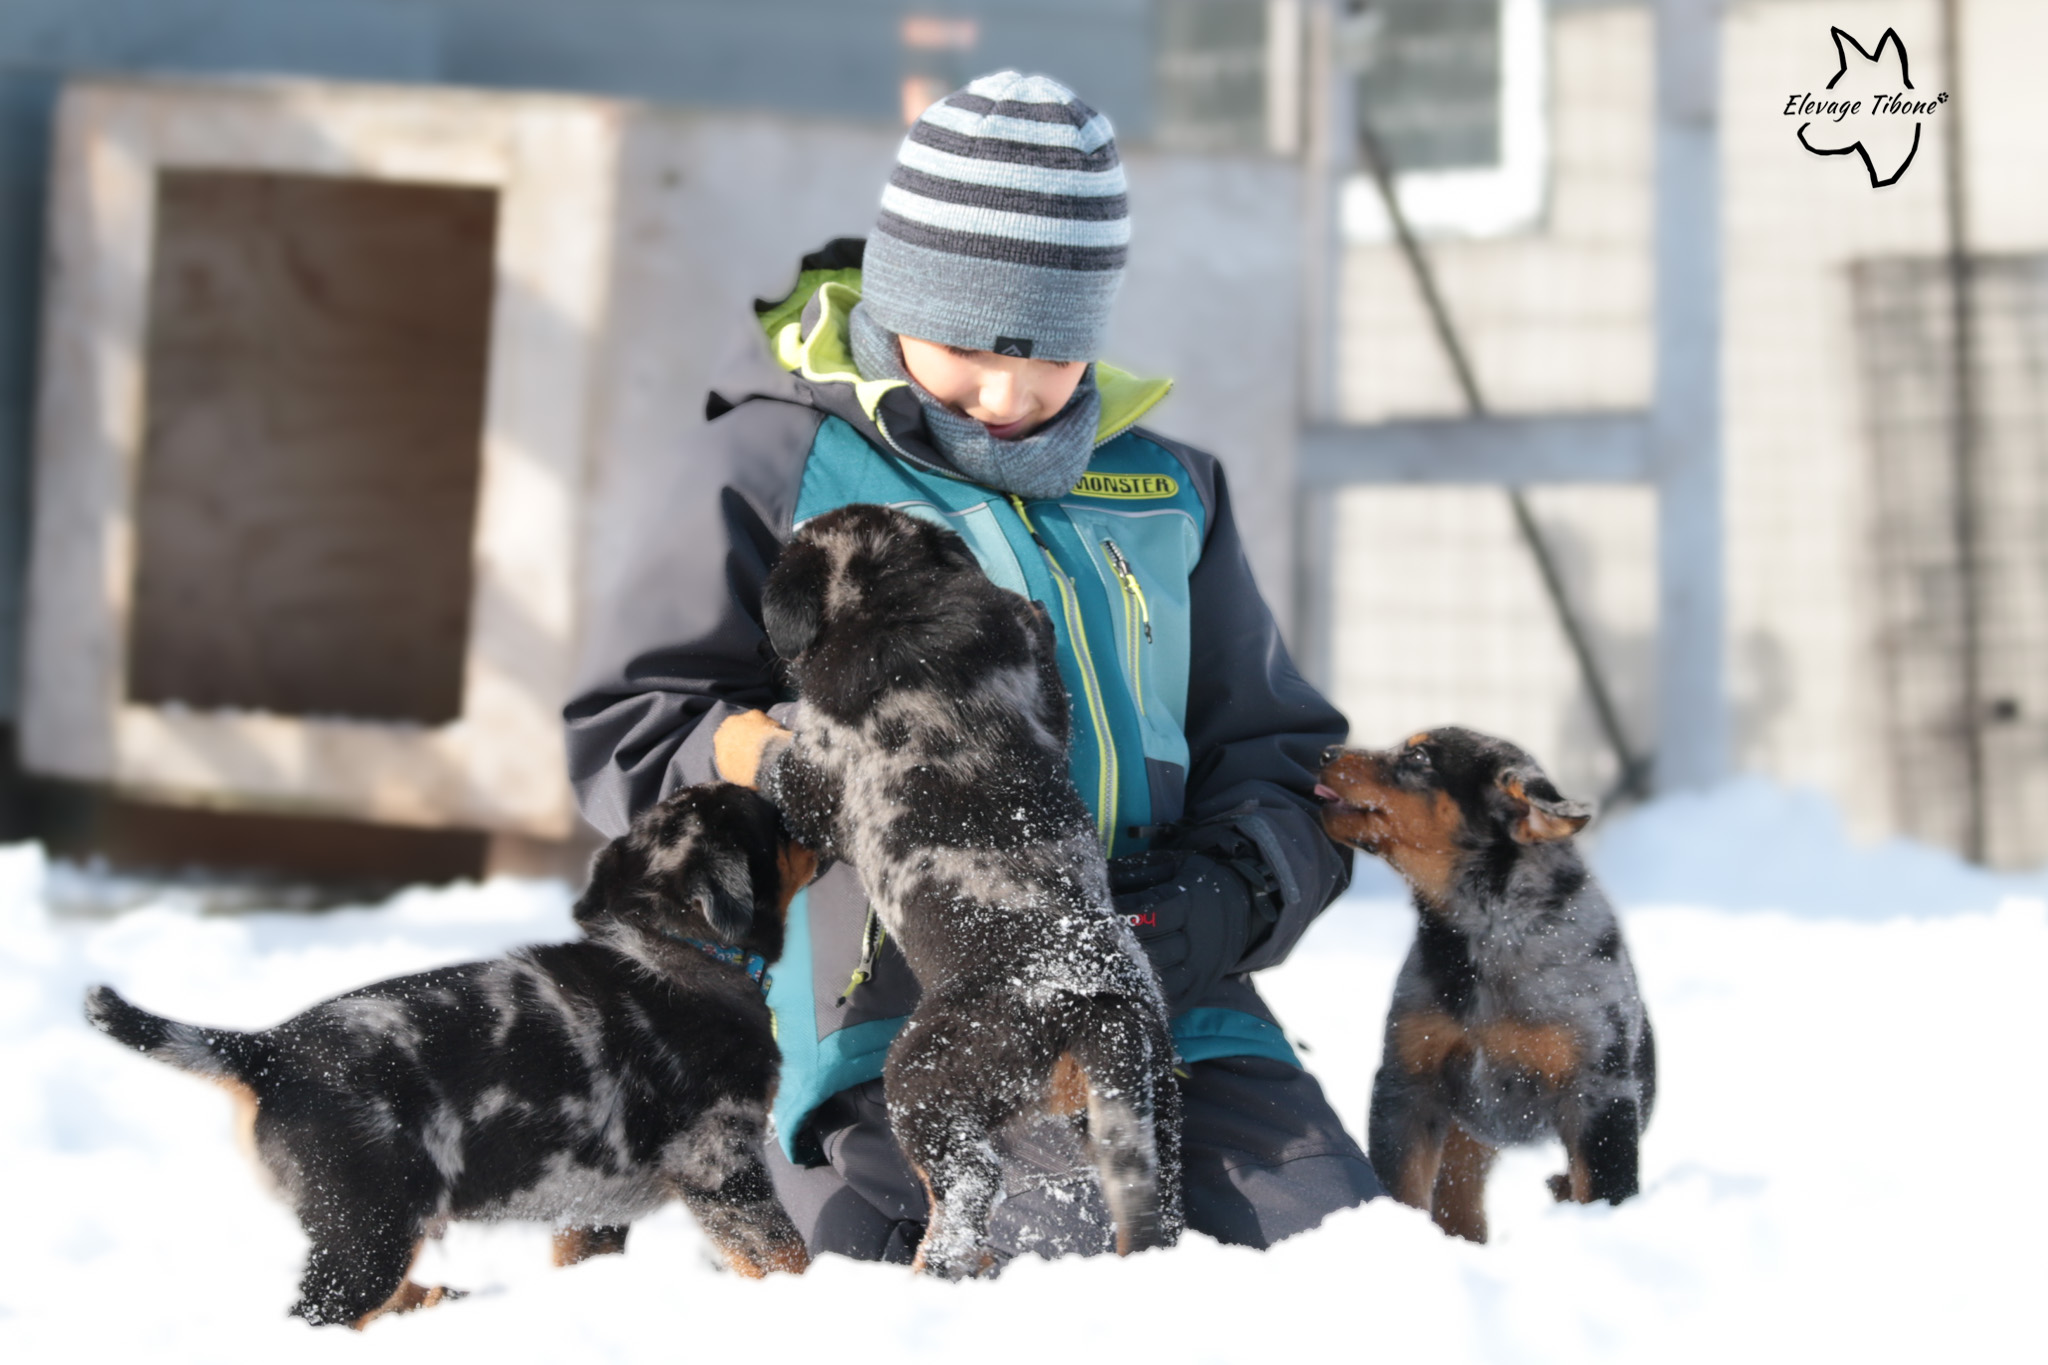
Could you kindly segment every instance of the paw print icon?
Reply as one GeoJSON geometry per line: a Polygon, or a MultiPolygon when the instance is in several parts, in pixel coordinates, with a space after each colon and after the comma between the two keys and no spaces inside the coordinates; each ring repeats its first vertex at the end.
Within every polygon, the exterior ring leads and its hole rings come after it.
{"type": "Polygon", "coordinates": [[[1896,30],[1887,27],[1872,50],[1867,50],[1842,27],[1830,29],[1839,68],[1822,93],[1793,94],[1783,113],[1803,119],[1797,130],[1798,141],[1809,152],[1823,156],[1858,155],[1874,189],[1896,184],[1911,164],[1920,146],[1923,121],[1937,112],[1950,99],[1947,92],[1923,97],[1913,89],[1905,45],[1896,30]]]}

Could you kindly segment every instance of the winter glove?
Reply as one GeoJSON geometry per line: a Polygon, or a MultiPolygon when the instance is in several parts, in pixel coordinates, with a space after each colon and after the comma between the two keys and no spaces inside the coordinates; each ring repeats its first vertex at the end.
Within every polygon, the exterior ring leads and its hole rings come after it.
{"type": "Polygon", "coordinates": [[[1110,888],[1116,910],[1126,917],[1160,978],[1170,1013],[1176,1015],[1193,1006],[1222,978],[1233,973],[1248,954],[1260,944],[1280,917],[1276,882],[1249,841],[1226,829],[1196,832],[1182,846],[1123,856],[1109,862],[1110,888]]]}

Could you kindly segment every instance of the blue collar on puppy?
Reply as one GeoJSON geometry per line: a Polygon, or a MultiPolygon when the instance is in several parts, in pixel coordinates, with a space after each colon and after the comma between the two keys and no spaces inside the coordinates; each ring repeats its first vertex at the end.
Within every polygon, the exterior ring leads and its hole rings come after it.
{"type": "Polygon", "coordinates": [[[768,971],[769,961],[759,954],[746,952],[740,948],[676,934],[664,933],[672,940],[695,948],[714,960],[743,969],[751,980],[756,982],[765,995],[772,984],[768,971]]]}

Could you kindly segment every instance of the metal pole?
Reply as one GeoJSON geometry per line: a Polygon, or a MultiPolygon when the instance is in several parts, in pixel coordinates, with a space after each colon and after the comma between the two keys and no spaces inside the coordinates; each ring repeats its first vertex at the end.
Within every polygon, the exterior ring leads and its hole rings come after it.
{"type": "Polygon", "coordinates": [[[1718,781],[1727,769],[1729,738],[1724,657],[1724,527],[1720,389],[1721,289],[1718,117],[1720,0],[1658,0],[1656,11],[1655,324],[1656,363],[1651,423],[1653,459],[1657,468],[1659,585],[1657,785],[1661,791],[1703,787],[1718,781]]]}
{"type": "MultiPolygon", "coordinates": [[[[1348,143],[1338,136],[1348,107],[1336,57],[1338,15],[1335,0],[1301,0],[1299,15],[1303,225],[1301,410],[1306,421],[1319,426],[1333,422],[1337,409],[1337,302],[1342,278],[1338,218],[1342,177],[1349,161],[1348,143]]],[[[1334,622],[1331,584],[1334,576],[1334,492],[1304,484],[1297,471],[1295,490],[1295,587],[1290,645],[1300,668],[1311,683],[1327,692],[1334,684],[1334,622]]]]}
{"type": "Polygon", "coordinates": [[[1989,853],[1982,652],[1983,632],[1977,516],[1979,483],[1974,372],[1975,301],[1968,238],[1966,155],[1963,119],[1959,0],[1942,0],[1942,27],[1950,88],[1956,92],[1944,111],[1946,161],[1945,202],[1949,243],[1948,264],[1953,341],[1951,434],[1954,483],[1953,528],[1956,546],[1961,641],[1958,661],[1962,699],[1961,734],[1965,776],[1965,817],[1962,852],[1973,862],[1984,863],[1989,853]]]}
{"type": "MultiPolygon", "coordinates": [[[[1530,552],[1591,699],[1598,722],[1619,766],[1619,776],[1610,796],[1646,796],[1649,760],[1635,753],[1583,625],[1547,541],[1533,515],[1522,487],[1511,485],[1505,489],[1519,534],[1530,552]]],[[[1438,289],[1430,263],[1405,216],[1396,194],[1389,162],[1373,130],[1361,116],[1357,123],[1357,140],[1385,206],[1398,243],[1471,417],[1484,418],[1489,411],[1462,342],[1438,289]]]]}
{"type": "Polygon", "coordinates": [[[1340,135],[1348,105],[1336,55],[1338,21],[1336,0],[1305,0],[1303,108],[1303,254],[1303,411],[1309,421],[1320,424],[1333,421],[1338,407],[1336,388],[1337,303],[1342,279],[1338,218],[1342,179],[1349,162],[1348,145],[1340,135]]]}

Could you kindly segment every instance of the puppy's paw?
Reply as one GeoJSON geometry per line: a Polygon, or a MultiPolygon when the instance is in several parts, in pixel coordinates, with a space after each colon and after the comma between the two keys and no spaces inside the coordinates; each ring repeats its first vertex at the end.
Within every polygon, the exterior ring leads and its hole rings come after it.
{"type": "Polygon", "coordinates": [[[806,1272],[811,1264],[808,1250],[801,1241],[771,1246],[761,1250],[726,1247],[719,1268],[733,1271],[746,1278],[759,1279],[773,1273],[782,1273],[800,1275],[806,1272]]]}
{"type": "Polygon", "coordinates": [[[407,1288],[415,1292],[401,1305],[394,1305],[387,1311],[402,1312],[425,1308],[467,1297],[469,1291],[443,1285],[429,1286],[417,1286],[408,1282],[407,1288]]]}
{"type": "Polygon", "coordinates": [[[941,1247],[928,1235],[920,1247],[912,1263],[912,1272],[952,1281],[967,1279],[993,1279],[1000,1273],[1001,1265],[993,1250],[984,1245],[953,1245],[941,1247]]]}
{"type": "Polygon", "coordinates": [[[577,1226],[555,1230],[552,1240],[553,1264],[558,1267],[573,1265],[598,1255],[621,1254],[625,1251],[628,1228],[623,1226],[577,1226]]]}
{"type": "Polygon", "coordinates": [[[407,1313],[464,1297],[468,1292],[444,1286],[422,1286],[407,1279],[392,1297],[381,1307],[355,1320],[351,1325],[359,1331],[378,1318],[387,1315],[407,1313]]]}

